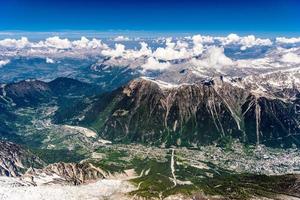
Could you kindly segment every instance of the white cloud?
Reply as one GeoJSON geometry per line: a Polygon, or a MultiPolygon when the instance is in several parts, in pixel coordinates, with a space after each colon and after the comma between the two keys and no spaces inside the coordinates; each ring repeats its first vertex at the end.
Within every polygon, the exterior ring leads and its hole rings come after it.
{"type": "Polygon", "coordinates": [[[0,68],[8,64],[9,62],[10,64],[10,60],[6,59],[7,60],[0,60],[0,68]]]}
{"type": "Polygon", "coordinates": [[[176,50],[174,49],[169,47],[163,48],[159,47],[153,52],[153,56],[158,59],[164,60],[168,60],[183,59],[188,58],[190,55],[186,49],[184,48],[180,48],[182,49],[176,50]]]}
{"type": "Polygon", "coordinates": [[[77,49],[92,49],[101,48],[105,49],[108,48],[106,44],[103,44],[101,40],[98,40],[94,38],[91,40],[87,39],[86,37],[82,36],[80,40],[78,40],[72,41],[72,46],[77,49]]]}
{"type": "Polygon", "coordinates": [[[149,57],[147,60],[147,62],[141,66],[144,70],[164,70],[170,67],[172,65],[168,62],[160,62],[156,59],[152,57],[149,57]]]}
{"type": "Polygon", "coordinates": [[[276,40],[277,43],[289,44],[300,43],[300,37],[296,38],[294,37],[290,38],[282,37],[277,37],[276,40]]]}
{"type": "Polygon", "coordinates": [[[172,42],[172,38],[167,38],[165,43],[166,45],[166,47],[164,48],[162,47],[158,47],[153,53],[153,57],[155,57],[157,59],[163,60],[167,60],[184,59],[190,57],[190,55],[186,48],[184,47],[179,48],[181,49],[175,49],[176,45],[176,44],[172,42]]]}
{"type": "Polygon", "coordinates": [[[56,62],[52,59],[47,57],[46,59],[46,63],[51,64],[55,63],[56,62]]]}
{"type": "Polygon", "coordinates": [[[105,56],[116,57],[123,56],[125,51],[125,46],[122,44],[115,44],[115,49],[110,49],[104,50],[103,49],[101,53],[105,56]]]}
{"type": "Polygon", "coordinates": [[[131,40],[127,37],[123,36],[116,36],[118,37],[114,38],[114,41],[119,42],[124,41],[128,41],[131,40]]]}
{"type": "MultiPolygon", "coordinates": [[[[45,51],[49,52],[53,52],[53,49],[62,49],[64,50],[69,49],[95,49],[99,48],[106,49],[109,47],[101,41],[94,38],[90,40],[85,37],[81,37],[81,39],[79,40],[70,41],[68,38],[62,39],[57,36],[53,36],[55,37],[50,37],[45,39],[38,42],[31,42],[25,37],[21,37],[21,39],[11,39],[7,38],[7,39],[0,40],[0,47],[4,47],[21,49],[25,49],[32,52],[36,51],[37,52],[41,52],[42,48],[45,51]]],[[[54,50],[54,53],[58,51],[54,50]]]]}
{"type": "Polygon", "coordinates": [[[220,47],[213,46],[209,48],[208,48],[202,58],[203,59],[197,59],[193,58],[191,61],[191,63],[197,66],[204,67],[210,67],[217,68],[221,67],[234,65],[234,62],[228,57],[224,54],[224,48],[220,47]]]}
{"type": "Polygon", "coordinates": [[[208,63],[212,65],[223,66],[233,65],[233,61],[224,54],[224,48],[220,48],[213,46],[208,49],[206,53],[207,57],[206,60],[207,58],[208,63]]]}
{"type": "Polygon", "coordinates": [[[188,48],[189,47],[188,43],[180,40],[177,40],[175,47],[175,49],[188,48]]]}
{"type": "Polygon", "coordinates": [[[265,39],[257,38],[256,39],[254,35],[248,35],[250,36],[242,37],[242,38],[240,42],[241,46],[242,44],[241,50],[246,50],[248,48],[255,46],[271,46],[272,44],[271,40],[269,39],[265,39]]]}
{"type": "Polygon", "coordinates": [[[119,66],[117,67],[123,66],[127,66],[135,68],[139,67],[145,63],[150,56],[152,56],[152,52],[151,48],[149,48],[147,43],[143,42],[140,42],[141,48],[138,50],[129,49],[125,49],[125,46],[121,44],[116,44],[114,49],[108,49],[101,51],[102,55],[110,57],[110,58],[105,60],[105,65],[112,66],[119,66]]]}
{"type": "Polygon", "coordinates": [[[214,38],[210,36],[204,36],[197,34],[199,35],[194,35],[192,38],[194,44],[197,43],[203,43],[201,44],[206,43],[214,43],[214,38]]]}
{"type": "Polygon", "coordinates": [[[240,41],[240,37],[236,34],[230,33],[232,34],[230,34],[226,37],[216,37],[216,39],[220,41],[222,45],[225,45],[223,46],[237,43],[240,41]]]}
{"type": "Polygon", "coordinates": [[[199,35],[195,35],[191,37],[191,38],[193,42],[193,47],[192,52],[193,56],[197,56],[202,54],[204,50],[204,48],[203,44],[210,44],[214,43],[214,38],[210,36],[204,36],[197,34],[199,35]]]}
{"type": "Polygon", "coordinates": [[[284,54],[281,59],[282,62],[293,63],[298,63],[296,64],[300,63],[300,56],[294,53],[290,53],[292,52],[285,54],[284,54]]]}
{"type": "Polygon", "coordinates": [[[44,44],[48,47],[50,47],[60,49],[68,49],[72,47],[72,43],[67,39],[68,38],[62,39],[57,36],[53,36],[55,37],[50,37],[45,40],[44,44]]]}
{"type": "Polygon", "coordinates": [[[89,40],[85,37],[81,37],[81,38],[80,40],[76,40],[72,42],[72,45],[76,48],[80,48],[78,49],[84,48],[88,48],[89,42],[89,40]]]}
{"type": "Polygon", "coordinates": [[[97,48],[101,48],[106,49],[109,47],[100,40],[98,40],[94,38],[90,41],[89,40],[88,47],[89,48],[95,49],[97,48]]]}
{"type": "Polygon", "coordinates": [[[18,40],[14,39],[9,39],[9,38],[1,40],[0,41],[0,46],[2,46],[12,48],[23,48],[29,45],[30,43],[26,37],[20,37],[22,38],[18,40]]]}
{"type": "Polygon", "coordinates": [[[124,55],[123,56],[128,59],[134,58],[138,58],[144,56],[150,56],[152,55],[152,51],[151,48],[149,48],[147,43],[143,42],[140,42],[141,47],[140,50],[136,51],[137,50],[128,50],[124,51],[124,55]]]}
{"type": "MultiPolygon", "coordinates": [[[[0,49],[6,59],[16,55],[25,56],[40,56],[46,59],[46,62],[52,63],[47,57],[56,60],[57,58],[68,57],[85,58],[92,55],[100,55],[112,57],[111,62],[115,63],[119,66],[123,64],[127,66],[129,65],[140,66],[145,64],[144,68],[163,68],[170,65],[171,62],[158,62],[161,61],[170,61],[180,59],[186,59],[182,64],[187,64],[192,62],[202,66],[212,67],[236,65],[237,67],[250,65],[256,67],[262,66],[270,67],[278,64],[291,63],[298,63],[298,54],[297,45],[294,45],[294,48],[280,49],[280,43],[297,43],[300,38],[276,38],[274,51],[268,52],[266,56],[272,58],[268,60],[261,60],[248,58],[244,60],[232,60],[228,57],[224,55],[224,49],[219,47],[229,48],[227,45],[234,45],[240,49],[232,53],[243,54],[240,50],[245,50],[256,45],[258,47],[272,45],[271,40],[258,38],[252,35],[242,37],[235,34],[230,34],[225,37],[218,37],[195,35],[189,37],[173,39],[174,38],[157,38],[158,43],[154,44],[151,48],[146,42],[140,42],[140,48],[128,48],[123,44],[116,42],[115,46],[111,48],[100,40],[94,38],[90,39],[84,36],[77,40],[70,40],[67,38],[61,38],[57,36],[47,38],[37,42],[31,42],[25,37],[17,39],[6,39],[0,40],[0,49]],[[294,52],[291,54],[287,53],[294,52]]],[[[130,39],[119,35],[116,39],[122,41],[130,39]]],[[[134,44],[137,44],[137,40],[134,44]]]]}
{"type": "Polygon", "coordinates": [[[196,35],[192,37],[193,43],[193,52],[195,56],[196,54],[196,56],[201,54],[203,51],[203,47],[202,43],[203,41],[201,36],[200,35],[196,35]]]}
{"type": "Polygon", "coordinates": [[[240,48],[241,50],[245,50],[254,46],[270,46],[272,45],[272,41],[269,39],[265,39],[257,38],[253,35],[249,35],[244,37],[241,37],[236,34],[230,34],[226,37],[216,37],[216,39],[220,41],[223,46],[235,44],[233,45],[238,45],[242,46],[240,48]]]}

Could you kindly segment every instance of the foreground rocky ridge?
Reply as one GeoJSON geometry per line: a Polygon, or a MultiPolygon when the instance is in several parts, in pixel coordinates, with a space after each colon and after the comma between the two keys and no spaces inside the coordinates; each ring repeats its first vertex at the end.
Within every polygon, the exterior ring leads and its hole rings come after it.
{"type": "MultiPolygon", "coordinates": [[[[261,174],[252,174],[253,169],[247,169],[248,165],[235,159],[239,154],[243,155],[243,146],[239,143],[234,143],[230,149],[232,157],[226,157],[226,151],[219,147],[211,146],[197,150],[191,150],[184,148],[175,148],[171,149],[137,145],[106,145],[99,147],[89,159],[76,163],[57,162],[40,168],[31,167],[22,175],[10,178],[0,177],[0,194],[4,199],[19,198],[23,195],[25,199],[38,199],[46,197],[50,192],[54,192],[50,199],[88,199],[96,197],[102,199],[180,199],[252,199],[262,199],[266,197],[270,199],[284,199],[299,198],[299,175],[289,175],[276,171],[281,163],[272,163],[274,155],[284,157],[285,151],[274,152],[259,148],[253,150],[256,155],[252,156],[248,155],[249,159],[268,156],[267,161],[261,160],[262,167],[269,167],[275,174],[270,176],[261,174]],[[228,170],[236,161],[238,174],[234,171],[228,170]],[[228,169],[219,167],[226,165],[228,169]],[[227,161],[231,162],[228,167],[227,161]],[[226,160],[223,164],[222,158],[226,160]]],[[[296,169],[298,153],[295,149],[291,149],[289,155],[294,155],[294,162],[287,170],[296,169]]]]}
{"type": "Polygon", "coordinates": [[[0,166],[0,176],[16,177],[20,177],[23,179],[27,180],[27,182],[35,185],[38,184],[72,184],[77,185],[104,178],[108,176],[107,172],[104,171],[99,168],[94,166],[90,163],[86,162],[78,163],[68,163],[60,162],[46,165],[48,164],[39,158],[29,151],[19,145],[10,142],[4,141],[0,141],[0,157],[1,161],[0,166]]]}
{"type": "Polygon", "coordinates": [[[36,185],[37,184],[44,184],[48,185],[51,184],[74,185],[78,185],[102,179],[108,175],[105,172],[99,168],[96,167],[89,163],[66,163],[61,162],[57,163],[53,163],[41,169],[31,169],[26,172],[23,177],[26,178],[32,177],[32,183],[36,185]]]}
{"type": "Polygon", "coordinates": [[[39,168],[43,167],[45,164],[45,162],[41,160],[36,156],[29,151],[24,149],[19,145],[10,142],[4,141],[0,141],[0,175],[4,176],[15,177],[21,176],[28,169],[32,167],[39,168]]]}

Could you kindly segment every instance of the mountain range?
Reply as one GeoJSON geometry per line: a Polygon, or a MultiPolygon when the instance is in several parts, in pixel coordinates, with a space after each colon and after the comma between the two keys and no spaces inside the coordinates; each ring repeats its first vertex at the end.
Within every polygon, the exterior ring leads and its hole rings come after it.
{"type": "Polygon", "coordinates": [[[297,154],[300,143],[299,125],[300,121],[300,75],[296,65],[287,68],[269,69],[254,70],[245,68],[238,73],[232,68],[207,69],[203,72],[193,66],[182,68],[181,66],[186,60],[173,61],[174,68],[162,71],[144,72],[135,63],[130,63],[126,66],[112,66],[115,61],[105,60],[90,66],[90,70],[103,75],[87,83],[82,79],[61,77],[48,81],[36,79],[30,79],[2,84],[0,88],[0,120],[4,122],[0,124],[1,153],[0,173],[5,176],[20,177],[18,181],[11,183],[22,186],[77,185],[88,185],[95,182],[113,178],[123,181],[130,181],[136,188],[125,190],[135,197],[156,198],[183,195],[187,198],[195,198],[199,189],[210,197],[217,195],[231,199],[248,199],[262,197],[275,198],[273,194],[288,195],[278,199],[299,198],[299,178],[297,174],[300,155],[297,154]]]}

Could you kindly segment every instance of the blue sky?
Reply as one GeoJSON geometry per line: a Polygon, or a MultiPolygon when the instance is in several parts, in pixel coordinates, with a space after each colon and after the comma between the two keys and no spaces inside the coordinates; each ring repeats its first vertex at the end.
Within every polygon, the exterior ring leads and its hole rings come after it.
{"type": "Polygon", "coordinates": [[[196,1],[188,0],[182,1],[172,0],[148,0],[144,1],[140,0],[72,0],[1,0],[0,13],[0,31],[14,30],[37,31],[80,30],[90,30],[101,31],[118,30],[141,31],[174,32],[198,32],[212,34],[225,34],[233,32],[237,33],[246,34],[251,33],[261,35],[275,34],[280,35],[299,35],[300,31],[300,1],[294,0],[226,0],[196,1]]]}

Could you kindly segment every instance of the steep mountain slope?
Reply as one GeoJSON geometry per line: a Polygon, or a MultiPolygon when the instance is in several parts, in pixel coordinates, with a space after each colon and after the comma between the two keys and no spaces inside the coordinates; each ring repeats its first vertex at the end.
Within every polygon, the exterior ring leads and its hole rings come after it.
{"type": "Polygon", "coordinates": [[[28,168],[32,167],[39,168],[44,167],[45,163],[29,151],[16,144],[10,142],[4,141],[0,141],[0,175],[4,176],[8,176],[12,177],[21,176],[28,168]]]}
{"type": "Polygon", "coordinates": [[[63,185],[68,184],[79,185],[91,181],[104,178],[107,174],[102,170],[98,168],[87,162],[83,163],[71,163],[57,162],[59,163],[54,163],[47,166],[41,169],[32,169],[26,172],[23,177],[26,178],[31,177],[35,177],[30,181],[34,184],[48,185],[51,184],[61,184],[63,185]]]}
{"type": "Polygon", "coordinates": [[[299,99],[294,95],[299,93],[297,89],[287,93],[290,97],[288,98],[277,95],[271,91],[263,93],[252,89],[235,81],[224,81],[220,79],[216,79],[212,81],[205,81],[201,83],[174,85],[159,81],[146,78],[141,78],[132,81],[127,85],[112,93],[104,95],[92,100],[78,116],[82,120],[76,120],[76,117],[72,116],[72,123],[88,126],[98,131],[101,137],[118,142],[139,142],[155,144],[180,145],[186,146],[200,144],[205,144],[217,141],[223,138],[230,137],[238,138],[245,142],[252,143],[262,143],[272,145],[279,145],[281,144],[289,146],[293,144],[299,145],[298,141],[299,135],[299,114],[295,109],[299,99]]]}
{"type": "Polygon", "coordinates": [[[25,148],[21,146],[11,142],[5,141],[0,141],[0,176],[18,177],[23,176],[24,179],[29,178],[28,182],[37,182],[29,177],[34,177],[39,183],[43,182],[43,184],[51,182],[55,183],[65,182],[73,184],[80,184],[90,180],[95,180],[101,178],[103,178],[108,175],[107,173],[87,162],[77,163],[67,163],[61,162],[50,164],[46,166],[46,163],[33,153],[25,148]]]}

